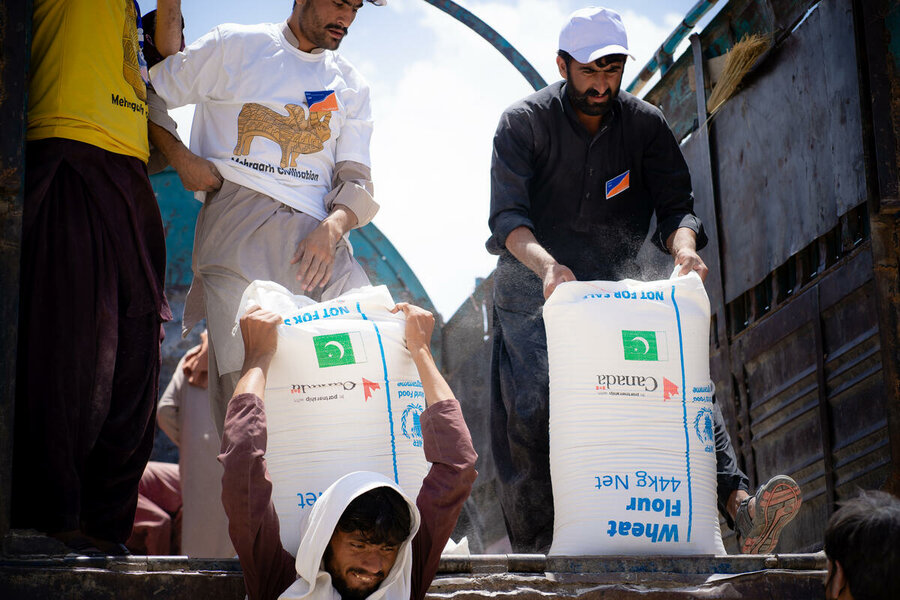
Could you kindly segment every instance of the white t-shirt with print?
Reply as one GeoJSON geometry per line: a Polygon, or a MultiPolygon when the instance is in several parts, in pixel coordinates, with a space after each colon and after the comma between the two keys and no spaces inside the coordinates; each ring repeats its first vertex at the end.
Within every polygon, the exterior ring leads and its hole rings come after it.
{"type": "Polygon", "coordinates": [[[170,108],[196,103],[190,142],[192,152],[213,162],[225,179],[267,195],[320,220],[327,216],[323,200],[330,189],[335,163],[348,160],[370,166],[369,148],[372,124],[368,85],[348,61],[330,50],[306,54],[288,42],[282,31],[283,24],[240,25],[227,24],[217,27],[183,50],[152,67],[150,74],[152,85],[170,108]]]}

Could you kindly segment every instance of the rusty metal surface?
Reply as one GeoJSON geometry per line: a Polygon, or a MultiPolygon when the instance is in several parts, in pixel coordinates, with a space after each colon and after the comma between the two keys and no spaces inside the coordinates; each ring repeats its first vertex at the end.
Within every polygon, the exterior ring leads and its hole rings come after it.
{"type": "MultiPolygon", "coordinates": [[[[682,150],[691,169],[692,184],[695,200],[695,211],[704,224],[709,239],[708,246],[699,253],[710,270],[704,284],[709,294],[711,309],[710,334],[710,372],[717,394],[718,403],[737,456],[741,453],[739,430],[740,422],[737,418],[734,403],[730,401],[734,396],[733,379],[730,375],[731,351],[727,325],[728,321],[724,296],[720,238],[721,222],[718,215],[720,205],[716,192],[712,155],[714,144],[708,122],[707,102],[709,89],[707,79],[700,35],[693,33],[690,37],[694,73],[697,119],[698,125],[691,137],[682,143],[682,150]]],[[[734,534],[720,516],[720,529],[727,552],[738,552],[738,543],[734,534]]]]}
{"type": "MultiPolygon", "coordinates": [[[[806,599],[821,598],[825,565],[824,553],[817,554],[722,557],[546,557],[542,555],[516,555],[446,556],[442,558],[438,575],[429,591],[428,597],[485,598],[500,595],[527,598],[697,598],[788,598],[806,599]]],[[[0,560],[0,596],[5,600],[59,598],[102,600],[107,599],[127,600],[161,596],[169,598],[243,598],[244,592],[241,569],[237,560],[206,560],[181,557],[136,557],[119,558],[47,558],[0,560]]]]}
{"type": "Polygon", "coordinates": [[[652,77],[657,70],[664,75],[672,65],[674,54],[679,44],[693,29],[699,20],[716,4],[717,0],[699,0],[687,13],[683,19],[656,51],[651,59],[641,70],[635,78],[626,88],[628,92],[637,95],[643,87],[652,77]]]}
{"type": "MultiPolygon", "coordinates": [[[[711,308],[716,317],[716,322],[720,324],[714,335],[723,343],[725,334],[724,297],[721,272],[720,251],[720,234],[717,224],[715,191],[713,185],[715,175],[710,160],[710,137],[699,130],[681,145],[681,149],[690,168],[692,185],[695,200],[694,211],[703,223],[709,239],[707,246],[699,252],[710,271],[704,283],[710,298],[711,308]]],[[[672,259],[656,251],[665,258],[667,266],[671,264],[672,259]]],[[[724,231],[722,237],[727,237],[724,231]]]]}
{"type": "Polygon", "coordinates": [[[75,568],[58,568],[0,567],[0,595],[6,600],[36,600],[64,598],[72,600],[143,600],[149,598],[210,598],[239,600],[246,597],[242,574],[210,571],[182,572],[158,571],[153,572],[115,568],[100,568],[90,564],[75,568]]]}
{"type": "Polygon", "coordinates": [[[489,600],[500,595],[518,600],[544,600],[556,598],[568,598],[582,600],[644,600],[717,599],[756,600],[821,600],[824,596],[825,571],[769,571],[717,577],[667,575],[649,576],[645,573],[613,574],[602,576],[557,575],[550,574],[546,577],[502,574],[488,575],[472,578],[436,578],[426,598],[434,599],[451,597],[455,600],[489,600]]]}
{"type": "Polygon", "coordinates": [[[758,484],[781,472],[795,477],[803,490],[805,500],[796,520],[780,536],[779,551],[804,551],[819,547],[826,520],[833,510],[835,500],[850,498],[859,489],[879,488],[887,478],[890,460],[886,429],[886,410],[882,386],[877,317],[870,247],[866,244],[776,311],[747,329],[734,339],[732,374],[738,383],[739,404],[745,407],[742,450],[752,483],[758,484]]]}
{"type": "MultiPolygon", "coordinates": [[[[708,59],[725,54],[745,34],[759,33],[772,34],[777,40],[789,35],[795,24],[817,0],[730,0],[705,28],[701,34],[701,45],[704,57],[708,59]]],[[[680,56],[662,79],[646,94],[645,99],[663,109],[677,138],[681,140],[697,127],[694,93],[690,83],[689,71],[694,69],[690,51],[680,56]]]]}
{"type": "Polygon", "coordinates": [[[823,0],[777,51],[777,60],[747,88],[725,104],[714,121],[722,223],[728,235],[724,264],[726,303],[763,280],[778,266],[837,224],[839,216],[866,200],[862,130],[852,9],[842,0],[823,0]]]}
{"type": "Polygon", "coordinates": [[[492,297],[492,278],[488,278],[477,286],[471,295],[443,327],[444,374],[460,403],[478,455],[476,466],[479,475],[475,482],[470,498],[466,502],[452,538],[468,537],[472,552],[500,552],[508,549],[504,522],[496,490],[496,473],[491,453],[489,412],[490,402],[490,385],[492,297]]]}
{"type": "Polygon", "coordinates": [[[874,261],[882,361],[884,366],[884,391],[887,402],[888,427],[893,469],[886,488],[900,496],[900,224],[898,212],[900,201],[898,174],[900,167],[900,2],[893,0],[855,1],[855,23],[861,58],[860,84],[869,102],[863,106],[872,124],[867,129],[867,148],[870,161],[867,173],[870,188],[869,209],[874,261]]]}
{"type": "Polygon", "coordinates": [[[0,129],[3,133],[0,137],[0,324],[0,435],[0,540],[9,529],[15,388],[18,317],[20,248],[24,191],[24,147],[27,73],[31,22],[31,1],[0,4],[0,129]]]}
{"type": "Polygon", "coordinates": [[[895,0],[856,0],[856,23],[861,41],[861,52],[865,57],[862,72],[870,101],[869,109],[872,117],[872,141],[873,159],[877,166],[874,172],[879,203],[895,203],[900,197],[900,134],[900,3],[895,0]]]}

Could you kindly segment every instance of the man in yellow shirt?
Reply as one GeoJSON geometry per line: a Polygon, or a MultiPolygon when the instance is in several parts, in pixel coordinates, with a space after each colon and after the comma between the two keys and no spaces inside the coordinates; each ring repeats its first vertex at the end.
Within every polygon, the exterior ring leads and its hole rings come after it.
{"type": "MultiPolygon", "coordinates": [[[[147,69],[142,57],[139,10],[135,0],[35,0],[28,105],[25,205],[23,223],[21,292],[13,485],[13,526],[44,531],[81,553],[124,553],[134,516],[139,480],[152,448],[160,355],[161,323],[172,317],[164,295],[165,238],[159,211],[147,174],[147,69]]],[[[160,10],[180,10],[179,0],[160,0],[160,10]]]]}

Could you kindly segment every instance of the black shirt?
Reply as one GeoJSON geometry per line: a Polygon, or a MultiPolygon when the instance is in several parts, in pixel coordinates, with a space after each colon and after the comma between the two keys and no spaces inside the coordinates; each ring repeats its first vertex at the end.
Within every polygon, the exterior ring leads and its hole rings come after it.
{"type": "MultiPolygon", "coordinates": [[[[491,208],[489,222],[492,234],[486,245],[489,252],[500,255],[497,279],[513,277],[515,287],[521,288],[527,269],[504,248],[510,231],[522,225],[532,230],[539,243],[561,264],[570,268],[579,280],[615,280],[634,275],[634,260],[648,232],[651,217],[655,210],[658,225],[652,240],[664,252],[666,238],[681,226],[696,231],[698,250],[708,241],[699,220],[693,213],[693,200],[689,170],[679,147],[660,110],[622,90],[596,135],[592,136],[579,121],[565,93],[565,82],[559,81],[519,101],[505,111],[495,132],[491,173],[491,208]]],[[[530,281],[528,289],[541,282],[530,281]]]]}

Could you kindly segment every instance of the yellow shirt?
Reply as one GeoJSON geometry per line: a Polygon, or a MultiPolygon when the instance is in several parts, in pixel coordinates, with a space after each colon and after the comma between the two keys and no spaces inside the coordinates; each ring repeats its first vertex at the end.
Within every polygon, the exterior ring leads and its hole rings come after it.
{"type": "Polygon", "coordinates": [[[135,6],[133,0],[34,0],[33,35],[30,67],[32,76],[29,89],[27,139],[34,140],[56,137],[82,141],[112,152],[136,157],[146,162],[148,158],[146,87],[142,78],[138,58],[139,49],[135,6]]]}

